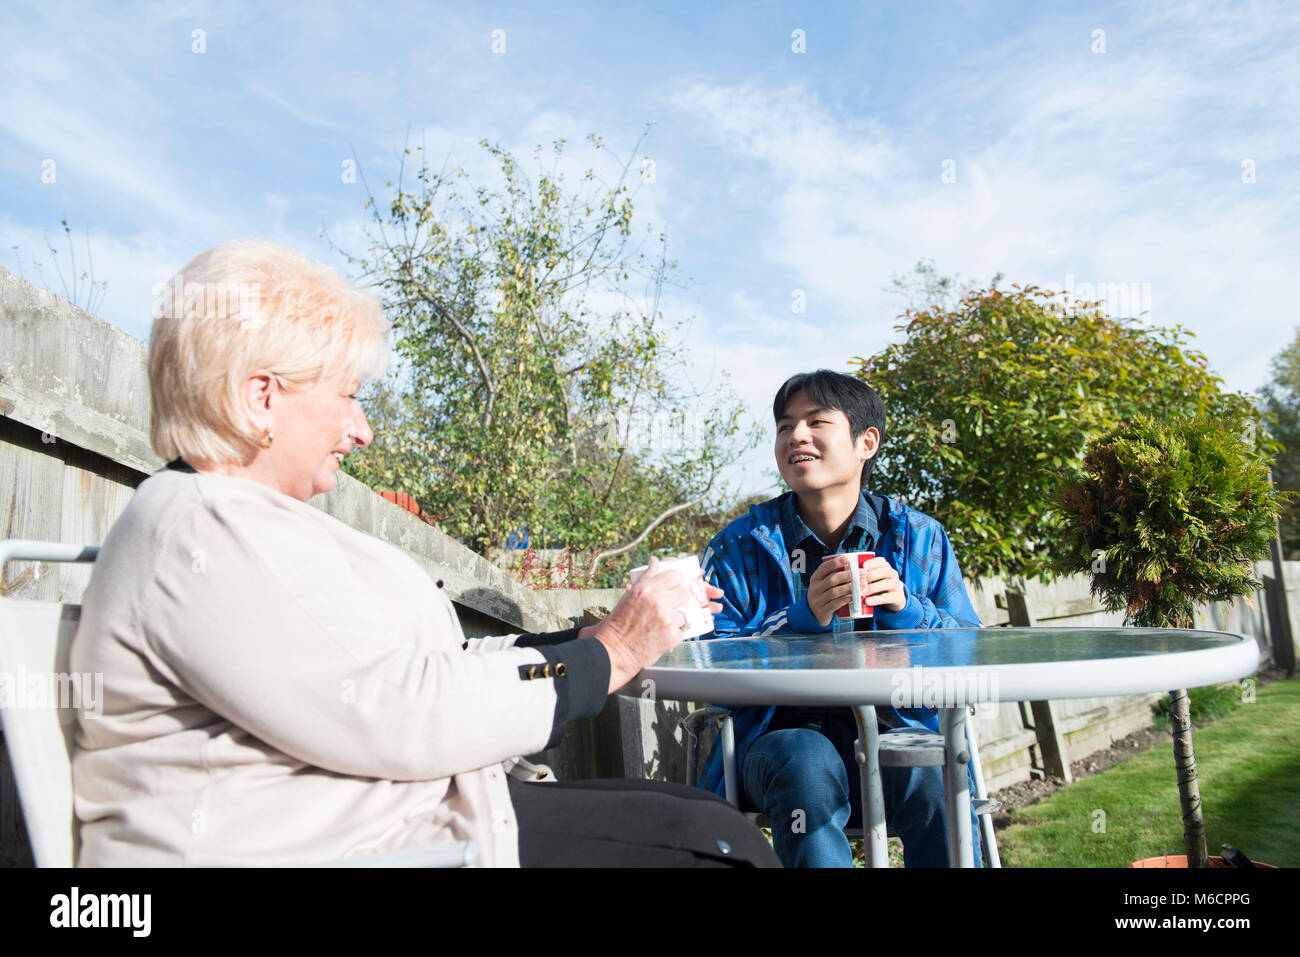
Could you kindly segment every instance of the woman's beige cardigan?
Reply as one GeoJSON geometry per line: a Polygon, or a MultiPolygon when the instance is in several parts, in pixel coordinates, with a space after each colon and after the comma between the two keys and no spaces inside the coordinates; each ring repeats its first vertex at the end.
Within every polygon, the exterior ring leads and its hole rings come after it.
{"type": "Polygon", "coordinates": [[[482,866],[518,866],[517,824],[506,786],[513,757],[547,747],[558,709],[555,680],[521,680],[520,667],[545,662],[539,649],[514,647],[515,636],[465,641],[451,602],[411,557],[297,500],[245,479],[164,469],[144,481],[107,537],[83,601],[83,616],[71,650],[73,671],[104,674],[103,716],[81,715],[72,763],[81,865],[292,865],[461,839],[474,839],[482,866]]]}

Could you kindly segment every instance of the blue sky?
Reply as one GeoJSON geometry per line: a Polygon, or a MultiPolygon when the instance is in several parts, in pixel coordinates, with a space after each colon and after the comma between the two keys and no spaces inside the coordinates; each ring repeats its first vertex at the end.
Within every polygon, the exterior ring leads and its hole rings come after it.
{"type": "MultiPolygon", "coordinates": [[[[476,141],[485,137],[526,157],[536,145],[567,139],[566,168],[575,173],[599,161],[584,142],[590,132],[629,157],[646,123],[656,123],[639,151],[655,161],[655,177],[636,194],[642,223],[666,231],[685,286],[668,291],[665,311],[692,320],[690,339],[700,383],[724,369],[765,428],[771,395],[786,375],[874,353],[891,341],[901,302],[884,288],[925,256],[945,274],[1043,285],[1114,284],[1149,295],[1151,322],[1188,327],[1229,388],[1255,390],[1300,323],[1291,288],[1300,270],[1300,3],[1076,4],[994,2],[654,4],[290,4],[269,3],[93,5],[7,2],[0,11],[0,265],[30,277],[62,218],[89,234],[97,278],[109,283],[99,315],[138,338],[147,338],[153,289],[200,250],[246,234],[282,241],[344,270],[319,233],[361,252],[362,187],[342,182],[340,164],[355,153],[372,187],[393,175],[406,136],[482,177],[489,166],[476,141]],[[806,313],[790,311],[794,289],[805,291],[806,313]],[[792,52],[792,31],[804,30],[806,53],[792,52]],[[505,30],[505,53],[492,52],[493,30],[505,30]],[[204,30],[205,53],[193,53],[193,30],[204,30]],[[55,182],[41,180],[53,159],[55,182]]],[[[746,491],[768,487],[771,456],[767,442],[731,475],[746,491]]]]}

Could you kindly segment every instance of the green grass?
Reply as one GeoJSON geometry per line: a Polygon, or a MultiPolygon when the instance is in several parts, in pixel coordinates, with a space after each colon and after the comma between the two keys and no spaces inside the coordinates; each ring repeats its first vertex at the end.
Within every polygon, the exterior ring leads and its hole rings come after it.
{"type": "MultiPolygon", "coordinates": [[[[1280,866],[1300,866],[1300,844],[1295,835],[1300,816],[1300,680],[1288,680],[1257,688],[1256,701],[1232,707],[1223,718],[1193,733],[1209,851],[1216,855],[1224,842],[1237,846],[1253,859],[1280,866]]],[[[1037,804],[1013,810],[1011,826],[999,835],[999,848],[1005,867],[1124,867],[1137,859],[1185,852],[1171,740],[1104,771],[1063,788],[1037,804]]]]}

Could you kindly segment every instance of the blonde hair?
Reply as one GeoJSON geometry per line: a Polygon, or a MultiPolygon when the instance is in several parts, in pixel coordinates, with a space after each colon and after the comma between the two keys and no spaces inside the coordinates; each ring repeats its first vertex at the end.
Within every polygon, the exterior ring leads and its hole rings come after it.
{"type": "Polygon", "coordinates": [[[166,462],[178,457],[193,461],[243,464],[255,454],[260,438],[241,409],[240,385],[260,368],[274,373],[289,392],[306,389],[323,376],[348,373],[350,378],[375,379],[382,375],[388,359],[388,324],[377,301],[333,270],[312,261],[292,249],[269,242],[245,238],[197,254],[172,280],[155,301],[148,364],[151,398],[150,444],[166,462]]]}

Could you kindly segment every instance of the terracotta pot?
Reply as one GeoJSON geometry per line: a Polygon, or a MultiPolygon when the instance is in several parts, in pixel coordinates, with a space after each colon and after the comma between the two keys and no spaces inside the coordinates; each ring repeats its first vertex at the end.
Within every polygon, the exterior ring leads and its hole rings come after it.
{"type": "MultiPolygon", "coordinates": [[[[1162,857],[1154,857],[1136,861],[1130,864],[1130,868],[1188,868],[1187,855],[1167,855],[1162,857]]],[[[1207,864],[1211,868],[1220,868],[1233,869],[1231,865],[1221,856],[1210,856],[1207,864]]],[[[1260,868],[1277,869],[1276,866],[1254,861],[1255,867],[1260,868]]]]}
{"type": "Polygon", "coordinates": [[[437,527],[436,521],[426,513],[422,509],[416,500],[407,493],[376,489],[377,494],[387,500],[407,510],[432,526],[437,527]]]}

